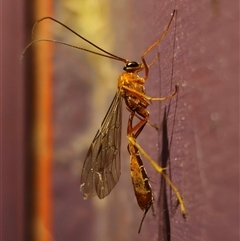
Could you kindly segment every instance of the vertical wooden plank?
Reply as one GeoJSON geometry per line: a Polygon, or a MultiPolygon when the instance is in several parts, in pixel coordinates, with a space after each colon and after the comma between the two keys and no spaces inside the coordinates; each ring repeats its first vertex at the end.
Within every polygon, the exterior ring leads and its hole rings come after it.
{"type": "Polygon", "coordinates": [[[24,208],[24,198],[25,188],[24,186],[25,150],[24,121],[25,121],[24,114],[25,109],[24,104],[24,80],[23,65],[21,65],[21,55],[23,47],[24,33],[24,10],[23,6],[24,1],[1,1],[0,8],[0,59],[0,132],[0,221],[0,241],[7,241],[16,240],[25,241],[24,230],[25,225],[24,208]]]}
{"type": "MultiPolygon", "coordinates": [[[[40,241],[48,241],[52,240],[52,45],[48,43],[38,43],[37,46],[33,46],[34,50],[33,57],[34,55],[34,91],[35,95],[33,96],[34,100],[33,113],[34,117],[32,138],[33,142],[33,153],[35,162],[34,167],[35,167],[33,177],[34,184],[32,188],[34,197],[33,199],[34,205],[33,216],[33,240],[40,241]]],[[[34,8],[34,19],[38,20],[43,17],[52,15],[52,1],[46,0],[42,1],[36,1],[34,8]]],[[[37,26],[35,30],[34,37],[45,38],[50,38],[51,34],[50,21],[44,21],[37,26]]]]}

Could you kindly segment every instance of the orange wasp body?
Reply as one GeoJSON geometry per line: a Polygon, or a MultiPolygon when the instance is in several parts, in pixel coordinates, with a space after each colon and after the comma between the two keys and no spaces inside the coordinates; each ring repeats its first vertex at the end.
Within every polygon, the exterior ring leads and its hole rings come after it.
{"type": "Polygon", "coordinates": [[[139,206],[144,212],[139,231],[140,232],[142,223],[146,214],[153,203],[154,198],[148,176],[144,167],[140,153],[144,155],[147,159],[155,168],[159,172],[164,176],[166,180],[176,193],[183,215],[185,215],[185,209],[183,201],[177,189],[168,177],[163,173],[163,169],[147,155],[141,147],[136,143],[136,139],[142,131],[149,119],[149,114],[147,107],[151,101],[163,101],[171,98],[177,93],[178,87],[176,86],[174,93],[166,97],[160,97],[154,98],[146,95],[144,84],[148,78],[149,68],[145,60],[145,55],[154,47],[159,44],[168,31],[176,11],[174,10],[170,21],[166,29],[158,40],[151,45],[144,53],[141,58],[143,63],[138,63],[134,61],[130,61],[121,58],[117,59],[126,63],[124,68],[125,72],[120,75],[118,79],[118,90],[108,111],[90,147],[84,162],[81,179],[81,184],[80,188],[83,194],[86,199],[90,196],[97,194],[99,198],[103,198],[109,194],[118,181],[120,176],[120,160],[121,126],[121,121],[122,99],[124,99],[127,109],[130,113],[127,131],[127,137],[129,141],[128,149],[130,156],[131,177],[136,198],[139,206]],[[141,71],[145,71],[145,77],[140,77],[137,73],[141,71]],[[135,117],[140,121],[133,127],[133,118],[135,117]]]}
{"type": "Polygon", "coordinates": [[[157,171],[161,173],[167,182],[175,192],[181,208],[182,213],[185,217],[185,207],[179,191],[164,172],[162,168],[154,161],[153,161],[136,141],[137,138],[148,122],[149,118],[149,113],[147,109],[150,102],[155,101],[162,101],[170,99],[177,94],[178,86],[175,87],[175,92],[166,97],[160,97],[154,98],[146,95],[144,85],[148,77],[149,71],[149,67],[145,61],[145,57],[155,46],[159,44],[167,33],[173,20],[176,10],[174,10],[166,29],[156,41],[145,51],[141,57],[142,63],[128,60],[115,55],[104,50],[83,37],[62,23],[50,17],[46,17],[36,22],[33,28],[41,21],[45,19],[50,19],[65,27],[82,39],[101,51],[101,53],[64,43],[56,40],[44,39],[35,40],[30,43],[25,50],[35,42],[46,41],[58,43],[69,46],[98,55],[120,61],[125,63],[124,72],[118,77],[118,88],[114,98],[100,127],[91,144],[84,161],[82,172],[80,189],[85,199],[96,195],[101,199],[109,194],[119,180],[120,174],[121,122],[122,124],[122,101],[124,98],[127,109],[130,113],[127,130],[128,146],[130,157],[131,177],[136,198],[139,206],[144,212],[139,231],[140,232],[142,224],[146,214],[153,203],[154,199],[150,183],[142,161],[141,154],[152,164],[157,171]],[[144,70],[145,76],[141,77],[137,74],[144,70]],[[133,120],[135,116],[138,120],[137,124],[133,125],[133,120]]]}

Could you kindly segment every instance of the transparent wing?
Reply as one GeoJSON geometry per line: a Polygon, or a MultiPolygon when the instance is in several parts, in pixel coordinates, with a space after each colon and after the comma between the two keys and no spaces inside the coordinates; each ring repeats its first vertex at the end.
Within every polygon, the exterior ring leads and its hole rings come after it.
{"type": "Polygon", "coordinates": [[[122,100],[121,96],[119,92],[117,92],[99,129],[89,149],[86,157],[84,163],[82,171],[80,189],[86,199],[97,194],[100,199],[101,199],[108,195],[111,191],[118,181],[120,176],[120,158],[121,138],[122,104],[122,100]]]}

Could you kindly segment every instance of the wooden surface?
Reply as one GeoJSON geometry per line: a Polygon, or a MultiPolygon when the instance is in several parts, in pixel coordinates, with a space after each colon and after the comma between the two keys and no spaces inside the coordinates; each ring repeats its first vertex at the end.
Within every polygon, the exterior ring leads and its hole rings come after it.
{"type": "Polygon", "coordinates": [[[0,115],[0,141],[1,145],[0,152],[0,224],[0,241],[6,241],[15,240],[24,241],[25,222],[25,197],[24,193],[25,189],[24,177],[25,171],[25,162],[24,158],[25,154],[24,111],[25,111],[24,102],[24,97],[25,93],[24,86],[24,71],[21,62],[21,53],[23,48],[24,34],[24,23],[23,4],[21,0],[17,4],[7,1],[1,1],[0,16],[1,21],[0,54],[0,115]]]}
{"type": "MultiPolygon", "coordinates": [[[[115,93],[118,74],[122,71],[121,63],[110,61],[58,45],[54,45],[53,109],[52,128],[54,141],[52,178],[53,194],[52,238],[59,241],[72,240],[125,240],[162,240],[166,241],[189,240],[197,241],[228,240],[238,240],[239,236],[239,194],[238,136],[239,128],[239,43],[238,39],[239,17],[237,2],[229,2],[225,0],[179,1],[152,1],[148,3],[142,0],[104,2],[98,6],[90,1],[55,1],[55,17],[103,48],[128,59],[139,61],[142,53],[162,32],[167,23],[174,8],[178,9],[177,21],[161,44],[155,48],[148,58],[150,63],[158,52],[160,56],[157,62],[151,69],[150,77],[146,85],[147,93],[152,96],[167,96],[175,84],[179,84],[179,95],[170,102],[155,103],[150,106],[151,122],[159,127],[159,133],[147,125],[139,138],[139,142],[153,159],[169,166],[167,171],[183,196],[187,211],[187,220],[183,219],[176,205],[176,197],[161,180],[160,175],[144,161],[153,186],[155,197],[154,205],[156,217],[149,211],[140,234],[137,233],[142,214],[135,199],[130,178],[129,161],[125,140],[126,126],[123,124],[122,163],[122,174],[119,182],[109,196],[103,200],[95,199],[84,201],[79,190],[79,183],[82,164],[88,148],[102,120],[115,93]]],[[[2,202],[1,216],[3,217],[1,233],[3,240],[26,240],[24,236],[24,222],[26,218],[24,210],[24,197],[30,195],[24,186],[25,173],[23,167],[29,164],[29,158],[24,158],[24,123],[31,122],[30,117],[24,122],[23,113],[24,84],[22,78],[22,70],[16,57],[21,55],[21,40],[11,44],[10,40],[21,38],[21,21],[8,14],[10,5],[5,5],[2,36],[9,36],[2,39],[2,95],[2,164],[1,168],[2,202]],[[14,116],[9,119],[9,109],[14,116]]],[[[84,43],[73,37],[54,25],[54,38],[85,47],[84,43]]],[[[124,111],[123,122],[126,123],[128,113],[124,111]]],[[[10,7],[15,11],[23,11],[18,8],[10,7]]],[[[22,17],[18,12],[13,16],[22,17]]]]}
{"type": "MultiPolygon", "coordinates": [[[[104,39],[106,46],[100,40],[107,30],[97,30],[97,38],[92,37],[91,14],[95,23],[95,10],[89,6],[85,10],[90,16],[87,20],[81,17],[77,20],[78,9],[68,6],[67,13],[73,17],[66,17],[61,10],[57,12],[57,19],[68,19],[67,24],[76,29],[79,22],[81,34],[108,50],[127,58],[139,61],[142,53],[161,33],[168,22],[174,8],[178,9],[176,28],[176,43],[173,62],[174,24],[162,43],[154,49],[148,60],[152,60],[156,53],[160,53],[160,60],[151,70],[150,78],[146,84],[147,92],[151,96],[168,95],[171,91],[171,86],[178,83],[180,87],[178,96],[170,102],[156,103],[150,106],[151,122],[160,126],[159,133],[147,126],[139,138],[142,147],[156,160],[166,158],[165,152],[169,149],[170,160],[168,162],[172,179],[179,189],[185,201],[187,212],[187,220],[181,217],[179,209],[175,210],[176,198],[173,193],[169,194],[168,185],[166,196],[169,213],[169,219],[163,215],[162,196],[158,198],[160,191],[159,175],[146,163],[147,168],[155,193],[156,218],[149,212],[145,221],[140,236],[137,232],[142,213],[138,207],[133,193],[129,173],[129,158],[126,151],[126,142],[122,146],[122,174],[119,182],[110,195],[103,200],[94,199],[87,201],[82,200],[81,194],[77,192],[82,163],[88,147],[104,116],[115,90],[117,75],[113,78],[109,75],[112,70],[121,69],[121,65],[112,61],[109,72],[106,68],[103,78],[100,72],[107,60],[102,59],[99,66],[86,62],[89,57],[58,46],[56,53],[57,65],[56,69],[55,110],[56,139],[55,152],[55,216],[54,227],[57,240],[64,240],[63,233],[71,239],[94,240],[235,240],[238,234],[237,229],[237,172],[238,149],[237,126],[238,93],[237,84],[238,79],[237,34],[238,13],[233,4],[231,6],[225,1],[202,1],[192,3],[188,1],[163,2],[155,1],[148,4],[144,1],[129,1],[124,4],[112,5],[110,15],[110,36],[104,39]],[[171,110],[166,118],[167,127],[162,124],[165,106],[171,110]],[[107,102],[100,103],[95,100],[94,96],[102,100],[107,93],[107,102]],[[161,134],[163,130],[167,133],[167,138],[161,134]],[[173,63],[173,77],[170,76],[173,63]],[[68,223],[61,217],[68,217],[68,223]],[[85,25],[85,31],[81,25],[85,25]]],[[[71,41],[64,33],[61,38],[71,41]]],[[[126,132],[123,127],[123,140],[126,132]]],[[[84,46],[79,40],[78,45],[84,46]]],[[[124,115],[123,122],[128,118],[124,115]]]]}
{"type": "MultiPolygon", "coordinates": [[[[49,241],[53,240],[52,233],[52,220],[53,216],[52,197],[52,161],[53,143],[52,108],[52,84],[53,86],[52,80],[53,64],[52,60],[53,48],[52,44],[38,43],[36,47],[32,45],[33,51],[32,58],[35,72],[33,72],[34,82],[33,86],[34,100],[32,104],[32,113],[33,117],[32,130],[30,134],[32,154],[33,153],[32,159],[34,163],[28,171],[32,173],[31,185],[30,189],[32,193],[32,201],[31,205],[32,209],[32,217],[29,221],[29,226],[32,230],[30,239],[37,241],[49,241]]],[[[42,1],[36,1],[32,9],[34,13],[34,22],[45,16],[49,16],[52,15],[53,2],[48,0],[42,1]]],[[[34,29],[33,38],[42,38],[42,37],[50,39],[52,36],[52,31],[50,23],[46,21],[40,24],[34,29]]]]}

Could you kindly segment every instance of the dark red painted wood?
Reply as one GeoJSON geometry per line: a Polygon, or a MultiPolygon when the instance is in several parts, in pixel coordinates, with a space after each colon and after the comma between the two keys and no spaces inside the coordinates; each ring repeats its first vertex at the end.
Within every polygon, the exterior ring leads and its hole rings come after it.
{"type": "Polygon", "coordinates": [[[23,5],[24,1],[1,1],[1,35],[0,42],[1,68],[0,72],[1,86],[0,100],[1,110],[1,124],[0,130],[1,140],[0,159],[1,163],[0,168],[1,171],[0,176],[0,215],[1,219],[0,224],[0,241],[7,241],[16,240],[21,241],[25,240],[24,231],[25,226],[24,205],[25,195],[24,176],[25,162],[24,158],[25,154],[24,115],[25,108],[24,105],[24,75],[23,66],[21,63],[21,56],[23,48],[24,32],[25,34],[24,23],[24,10],[23,5]]]}

